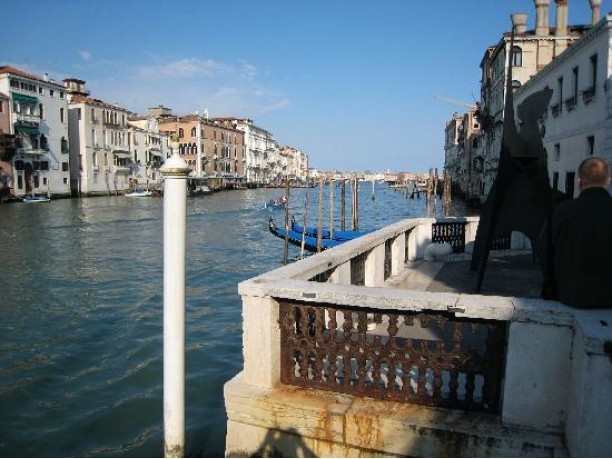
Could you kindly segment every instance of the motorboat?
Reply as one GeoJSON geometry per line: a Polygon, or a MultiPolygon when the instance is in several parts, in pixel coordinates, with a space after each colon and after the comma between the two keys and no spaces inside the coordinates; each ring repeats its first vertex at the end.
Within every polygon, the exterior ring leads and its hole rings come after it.
{"type": "Polygon", "coordinates": [[[149,190],[139,189],[135,189],[135,190],[125,193],[124,197],[151,197],[153,196],[153,192],[149,190]]]}
{"type": "Polygon", "coordinates": [[[46,196],[42,195],[27,195],[22,198],[22,201],[28,203],[49,202],[50,198],[46,196]]]}

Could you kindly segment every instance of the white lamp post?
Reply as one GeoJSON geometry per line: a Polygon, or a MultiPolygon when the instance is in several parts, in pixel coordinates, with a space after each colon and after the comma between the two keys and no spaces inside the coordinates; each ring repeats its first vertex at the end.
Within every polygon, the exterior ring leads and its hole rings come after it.
{"type": "Polygon", "coordinates": [[[164,246],[163,250],[164,270],[163,346],[164,358],[163,386],[164,400],[164,443],[165,457],[184,457],[185,453],[185,268],[186,246],[186,207],[187,177],[190,171],[186,163],[178,154],[178,139],[173,136],[170,143],[172,154],[160,169],[160,173],[164,176],[164,207],[163,216],[164,246]]]}

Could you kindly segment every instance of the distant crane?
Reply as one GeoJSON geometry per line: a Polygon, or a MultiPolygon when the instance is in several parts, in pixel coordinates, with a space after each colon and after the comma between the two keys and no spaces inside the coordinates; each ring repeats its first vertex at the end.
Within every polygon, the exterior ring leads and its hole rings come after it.
{"type": "Polygon", "coordinates": [[[476,107],[480,104],[477,102],[473,102],[471,103],[443,96],[435,95],[434,98],[443,101],[448,102],[455,105],[466,107],[471,109],[476,107]]]}

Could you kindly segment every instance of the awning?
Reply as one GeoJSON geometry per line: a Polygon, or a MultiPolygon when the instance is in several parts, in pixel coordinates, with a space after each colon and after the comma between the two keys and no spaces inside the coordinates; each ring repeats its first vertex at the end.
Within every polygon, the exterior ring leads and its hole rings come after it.
{"type": "Polygon", "coordinates": [[[13,92],[11,92],[11,97],[15,100],[32,104],[34,104],[38,103],[38,99],[35,97],[17,93],[13,92]]]}
{"type": "Polygon", "coordinates": [[[39,134],[39,130],[37,126],[28,125],[19,123],[16,123],[15,126],[16,131],[23,134],[30,135],[37,135],[39,134]]]}
{"type": "Polygon", "coordinates": [[[116,157],[121,158],[130,158],[131,156],[131,154],[129,152],[121,150],[114,150],[113,153],[116,157]]]}
{"type": "Polygon", "coordinates": [[[160,151],[158,150],[149,150],[149,151],[152,156],[161,157],[162,155],[160,151]]]}

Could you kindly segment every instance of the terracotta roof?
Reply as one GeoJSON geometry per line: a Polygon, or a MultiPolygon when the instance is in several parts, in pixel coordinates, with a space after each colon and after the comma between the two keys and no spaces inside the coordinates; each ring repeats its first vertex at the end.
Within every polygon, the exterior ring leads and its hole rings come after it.
{"type": "Polygon", "coordinates": [[[83,103],[109,109],[124,111],[124,112],[131,113],[128,109],[123,108],[116,105],[105,102],[98,99],[92,98],[79,94],[72,97],[69,104],[74,104],[83,103]]]}
{"type": "Polygon", "coordinates": [[[54,85],[59,87],[64,88],[64,86],[56,82],[50,81],[46,81],[38,76],[31,74],[11,66],[7,65],[3,66],[0,66],[0,74],[9,74],[26,78],[47,84],[54,85]]]}

